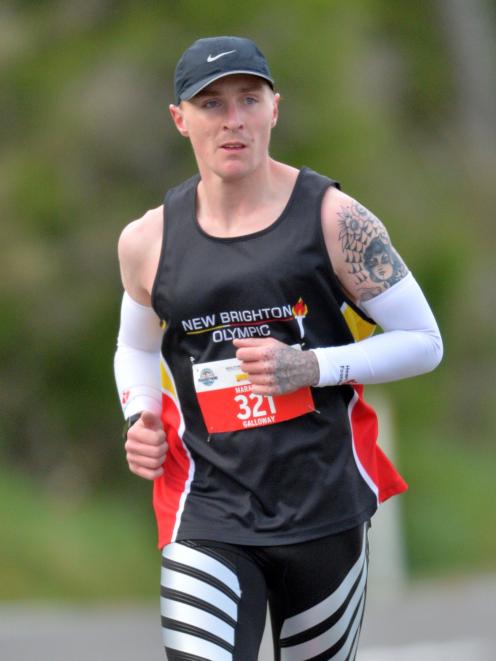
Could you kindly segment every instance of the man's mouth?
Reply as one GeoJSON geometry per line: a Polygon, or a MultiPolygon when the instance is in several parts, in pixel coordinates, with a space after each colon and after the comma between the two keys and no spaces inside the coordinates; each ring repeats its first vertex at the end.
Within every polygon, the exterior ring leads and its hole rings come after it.
{"type": "Polygon", "coordinates": [[[240,142],[228,142],[230,143],[225,143],[220,147],[223,149],[231,151],[236,151],[244,149],[246,145],[240,142]]]}

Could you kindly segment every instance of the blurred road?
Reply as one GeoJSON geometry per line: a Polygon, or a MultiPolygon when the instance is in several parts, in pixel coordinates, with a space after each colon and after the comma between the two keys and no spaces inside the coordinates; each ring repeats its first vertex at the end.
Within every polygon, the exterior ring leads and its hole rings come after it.
{"type": "MultiPolygon", "coordinates": [[[[496,576],[485,576],[468,580],[416,584],[391,595],[370,592],[358,661],[493,661],[496,657],[496,576]]],[[[5,661],[123,661],[164,661],[161,642],[158,612],[153,604],[134,606],[85,607],[0,603],[0,660],[5,661]]],[[[265,637],[259,661],[271,661],[270,647],[265,637]]]]}

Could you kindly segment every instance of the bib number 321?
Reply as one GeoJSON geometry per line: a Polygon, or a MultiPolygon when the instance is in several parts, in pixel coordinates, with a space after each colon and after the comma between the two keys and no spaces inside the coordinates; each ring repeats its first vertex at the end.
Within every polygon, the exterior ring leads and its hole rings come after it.
{"type": "Polygon", "coordinates": [[[276,415],[276,409],[273,396],[264,396],[254,393],[250,393],[246,395],[242,394],[235,395],[234,399],[238,404],[241,411],[235,415],[241,420],[246,420],[252,418],[260,418],[269,415],[276,415]]]}
{"type": "Polygon", "coordinates": [[[197,397],[208,432],[217,433],[235,431],[274,424],[300,416],[315,410],[310,388],[305,387],[291,393],[275,396],[263,396],[252,392],[247,375],[242,372],[236,359],[229,359],[193,365],[193,375],[197,397]]]}

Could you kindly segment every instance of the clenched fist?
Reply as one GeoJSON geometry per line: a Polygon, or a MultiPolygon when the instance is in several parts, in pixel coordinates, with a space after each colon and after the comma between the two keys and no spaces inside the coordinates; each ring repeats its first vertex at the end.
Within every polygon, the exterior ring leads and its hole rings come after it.
{"type": "Polygon", "coordinates": [[[294,391],[303,386],[312,386],[317,384],[319,380],[319,368],[316,355],[311,351],[303,351],[289,346],[273,338],[249,338],[233,340],[233,344],[237,348],[236,357],[239,361],[242,369],[247,375],[253,387],[253,392],[263,395],[278,395],[294,391]]]}
{"type": "Polygon", "coordinates": [[[137,475],[146,479],[153,480],[163,474],[163,465],[168,448],[160,416],[148,411],[143,411],[139,419],[129,428],[125,444],[126,456],[130,470],[137,475]]]}

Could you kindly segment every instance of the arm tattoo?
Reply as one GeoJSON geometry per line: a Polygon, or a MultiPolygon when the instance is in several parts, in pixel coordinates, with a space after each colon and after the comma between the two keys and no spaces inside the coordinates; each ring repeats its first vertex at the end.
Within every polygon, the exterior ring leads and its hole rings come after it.
{"type": "Polygon", "coordinates": [[[274,375],[278,394],[281,394],[294,391],[303,386],[314,385],[318,383],[320,376],[319,367],[316,355],[311,351],[304,351],[289,347],[282,348],[278,347],[273,350],[273,358],[275,365],[274,375]]]}
{"type": "Polygon", "coordinates": [[[406,266],[392,246],[387,231],[381,222],[369,211],[356,201],[350,205],[341,207],[338,213],[339,221],[339,238],[346,262],[349,266],[349,273],[353,276],[358,293],[358,301],[363,302],[376,296],[388,289],[404,277],[408,272],[406,266]]]}

